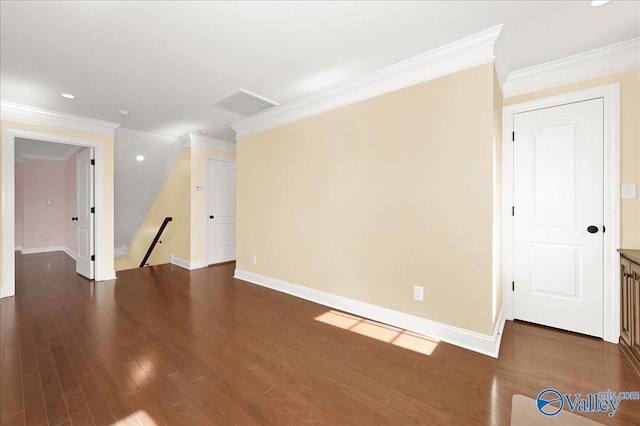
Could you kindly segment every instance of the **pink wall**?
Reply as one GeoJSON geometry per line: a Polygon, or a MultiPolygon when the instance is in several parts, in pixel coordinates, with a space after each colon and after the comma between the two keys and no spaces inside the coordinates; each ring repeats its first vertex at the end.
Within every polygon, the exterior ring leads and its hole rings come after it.
{"type": "Polygon", "coordinates": [[[71,217],[77,216],[76,212],[77,208],[76,203],[76,153],[65,161],[65,176],[66,208],[66,215],[65,219],[66,231],[65,235],[66,247],[75,253],[77,252],[77,230],[75,221],[71,221],[71,217]]]}
{"type": "Polygon", "coordinates": [[[23,165],[23,228],[22,245],[24,249],[64,246],[66,242],[66,223],[67,219],[66,200],[66,187],[65,182],[66,170],[65,161],[25,159],[23,165]]]}
{"type": "Polygon", "coordinates": [[[23,163],[15,163],[15,179],[14,183],[15,187],[15,247],[22,247],[23,243],[23,190],[24,186],[23,177],[23,163]]]}

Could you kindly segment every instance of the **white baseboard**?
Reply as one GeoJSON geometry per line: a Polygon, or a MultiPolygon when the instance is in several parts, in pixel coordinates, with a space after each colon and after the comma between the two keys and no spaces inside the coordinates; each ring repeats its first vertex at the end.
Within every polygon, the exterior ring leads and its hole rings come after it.
{"type": "Polygon", "coordinates": [[[63,249],[63,251],[75,261],[76,259],[77,261],[77,254],[69,248],[65,246],[63,249]]]}
{"type": "Polygon", "coordinates": [[[410,331],[486,355],[496,358],[498,357],[505,320],[501,309],[493,335],[486,335],[382,307],[322,291],[317,290],[239,269],[236,269],[234,277],[238,279],[282,292],[320,304],[410,331]]]}
{"type": "Polygon", "coordinates": [[[15,246],[15,250],[13,251],[22,251],[22,246],[15,246]]]}
{"type": "Polygon", "coordinates": [[[95,281],[104,281],[113,280],[117,279],[116,272],[115,270],[110,270],[103,273],[99,274],[96,271],[95,277],[95,281]]]}
{"type": "Polygon", "coordinates": [[[170,255],[169,260],[170,263],[188,270],[192,270],[196,269],[203,268],[207,266],[204,261],[194,261],[192,262],[170,255]]]}
{"type": "Polygon", "coordinates": [[[33,254],[44,253],[60,251],[65,251],[66,246],[53,246],[49,247],[29,248],[22,248],[21,253],[24,254],[33,254]]]}

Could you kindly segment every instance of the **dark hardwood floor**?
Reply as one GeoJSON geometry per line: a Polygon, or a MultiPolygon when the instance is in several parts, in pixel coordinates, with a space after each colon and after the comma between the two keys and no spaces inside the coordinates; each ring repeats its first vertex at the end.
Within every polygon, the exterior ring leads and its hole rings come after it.
{"type": "MultiPolygon", "coordinates": [[[[195,425],[316,424],[390,425],[407,424],[510,424],[512,394],[536,397],[544,388],[555,388],[563,392],[584,394],[607,390],[640,391],[640,380],[617,346],[597,339],[522,323],[507,322],[499,360],[339,313],[319,305],[233,279],[234,263],[192,271],[169,265],[120,272],[116,281],[93,284],[76,275],[73,261],[63,253],[17,256],[16,297],[2,299],[0,306],[0,416],[2,425],[121,424],[195,425]]],[[[601,414],[584,415],[605,424],[640,424],[640,401],[623,401],[613,419],[601,414]]]]}

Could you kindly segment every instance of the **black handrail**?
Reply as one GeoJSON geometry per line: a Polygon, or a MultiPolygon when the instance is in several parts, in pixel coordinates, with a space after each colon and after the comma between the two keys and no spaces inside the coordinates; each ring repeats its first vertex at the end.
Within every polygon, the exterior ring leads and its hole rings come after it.
{"type": "Polygon", "coordinates": [[[145,266],[147,261],[161,236],[168,223],[168,222],[172,221],[172,217],[166,217],[163,222],[156,235],[139,267],[141,268],[145,266]]]}

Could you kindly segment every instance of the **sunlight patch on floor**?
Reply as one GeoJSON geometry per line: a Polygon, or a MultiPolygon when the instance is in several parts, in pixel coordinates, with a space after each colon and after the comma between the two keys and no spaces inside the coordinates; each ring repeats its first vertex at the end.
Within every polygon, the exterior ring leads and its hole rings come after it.
{"type": "Polygon", "coordinates": [[[124,418],[120,419],[115,423],[109,426],[123,425],[140,424],[144,426],[159,426],[147,412],[143,410],[140,410],[124,418]]]}
{"type": "Polygon", "coordinates": [[[331,310],[320,315],[315,318],[318,321],[363,335],[372,338],[411,350],[426,355],[431,355],[440,341],[434,339],[430,339],[424,336],[394,327],[352,315],[342,312],[331,310]]]}

